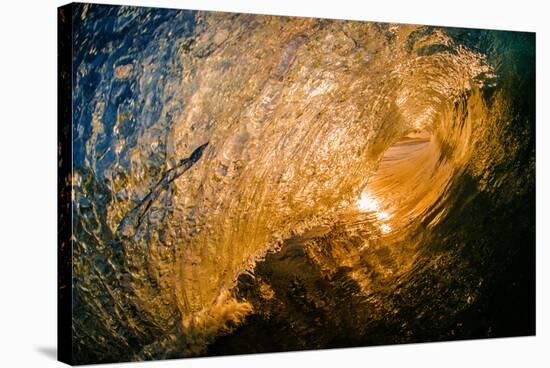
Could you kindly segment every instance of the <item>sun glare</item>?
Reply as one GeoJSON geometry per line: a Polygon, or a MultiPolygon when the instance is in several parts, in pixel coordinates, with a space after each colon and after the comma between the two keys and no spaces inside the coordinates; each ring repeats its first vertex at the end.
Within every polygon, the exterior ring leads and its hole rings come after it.
{"type": "Polygon", "coordinates": [[[373,212],[378,211],[379,207],[379,201],[368,193],[364,192],[363,194],[362,192],[361,198],[357,200],[356,205],[359,210],[367,212],[373,212]]]}
{"type": "Polygon", "coordinates": [[[367,192],[363,192],[360,197],[356,202],[356,206],[360,211],[367,212],[373,212],[376,217],[376,219],[382,222],[379,227],[380,227],[380,231],[384,234],[386,234],[392,231],[392,227],[388,224],[384,222],[390,219],[392,215],[386,211],[381,210],[380,201],[371,194],[367,192]]]}

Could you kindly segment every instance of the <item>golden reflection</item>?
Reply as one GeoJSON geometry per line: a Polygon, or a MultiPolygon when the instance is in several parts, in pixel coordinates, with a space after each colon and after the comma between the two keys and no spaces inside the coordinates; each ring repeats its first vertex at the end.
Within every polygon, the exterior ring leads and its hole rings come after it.
{"type": "Polygon", "coordinates": [[[388,148],[381,159],[377,172],[370,180],[368,185],[355,202],[355,208],[361,212],[371,215],[381,234],[395,233],[413,219],[423,214],[441,195],[452,173],[447,163],[439,161],[441,155],[439,145],[428,132],[421,132],[407,135],[388,148]]]}
{"type": "Polygon", "coordinates": [[[367,212],[376,211],[378,211],[379,207],[379,201],[375,198],[369,193],[367,192],[363,192],[360,199],[357,200],[356,205],[359,210],[367,212]]]}
{"type": "Polygon", "coordinates": [[[393,216],[387,211],[381,209],[381,205],[380,200],[368,191],[364,191],[361,196],[356,202],[357,209],[363,212],[372,212],[376,219],[381,222],[379,225],[380,231],[384,234],[390,233],[392,231],[392,227],[387,223],[383,222],[388,220],[393,216]]]}
{"type": "Polygon", "coordinates": [[[392,231],[392,229],[390,225],[386,224],[381,224],[380,229],[382,232],[382,233],[386,234],[392,231]]]}

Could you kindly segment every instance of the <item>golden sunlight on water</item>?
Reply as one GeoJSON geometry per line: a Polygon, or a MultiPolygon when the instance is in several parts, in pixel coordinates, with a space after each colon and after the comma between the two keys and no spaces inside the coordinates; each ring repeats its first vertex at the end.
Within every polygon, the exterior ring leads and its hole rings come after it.
{"type": "Polygon", "coordinates": [[[73,165],[64,184],[73,195],[68,227],[74,229],[68,254],[66,289],[72,298],[72,344],[77,364],[336,347],[503,336],[522,331],[532,310],[528,302],[512,328],[506,327],[517,306],[501,314],[503,303],[527,296],[534,249],[535,202],[534,35],[434,27],[140,8],[75,5],[74,49],[71,61],[74,74],[72,130],[68,128],[73,165]],[[500,285],[502,297],[493,300],[493,285],[500,285]],[[479,325],[495,309],[498,319],[479,325]],[[509,299],[509,280],[519,280],[509,299]]]}
{"type": "Polygon", "coordinates": [[[371,215],[381,233],[386,234],[395,232],[411,220],[421,214],[428,207],[436,201],[440,194],[438,190],[448,178],[447,172],[444,170],[443,178],[434,178],[434,166],[438,161],[440,154],[438,146],[432,139],[430,133],[422,133],[410,134],[402,138],[386,150],[381,160],[379,168],[359,197],[355,202],[355,208],[361,212],[371,215]],[[414,196],[410,193],[421,193],[414,196]]]}
{"type": "Polygon", "coordinates": [[[356,205],[359,210],[364,211],[377,211],[379,208],[379,201],[367,192],[363,192],[365,193],[362,193],[361,198],[357,200],[356,205]]]}
{"type": "Polygon", "coordinates": [[[389,220],[392,216],[389,212],[381,209],[380,200],[367,191],[364,191],[361,196],[356,202],[356,206],[360,211],[365,212],[372,212],[378,221],[379,219],[380,223],[379,227],[382,233],[386,234],[392,231],[392,227],[387,223],[383,222],[389,220]]]}

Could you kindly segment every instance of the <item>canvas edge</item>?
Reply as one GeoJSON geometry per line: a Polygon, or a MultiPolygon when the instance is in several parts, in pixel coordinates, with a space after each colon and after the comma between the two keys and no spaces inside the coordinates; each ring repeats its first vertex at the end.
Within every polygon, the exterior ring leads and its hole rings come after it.
{"type": "Polygon", "coordinates": [[[57,129],[58,143],[57,147],[58,165],[57,189],[58,195],[57,213],[58,231],[57,246],[58,250],[57,265],[58,278],[57,319],[57,360],[70,365],[74,364],[72,337],[72,231],[73,225],[72,198],[72,169],[73,165],[72,144],[72,56],[73,40],[72,19],[74,4],[72,3],[57,8],[57,35],[58,39],[57,54],[57,129]]]}

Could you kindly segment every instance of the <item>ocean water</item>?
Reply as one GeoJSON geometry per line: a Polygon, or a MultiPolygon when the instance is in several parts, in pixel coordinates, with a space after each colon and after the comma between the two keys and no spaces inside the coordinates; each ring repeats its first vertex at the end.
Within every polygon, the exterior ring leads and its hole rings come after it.
{"type": "Polygon", "coordinates": [[[73,16],[73,211],[73,348],[78,363],[140,360],[526,335],[535,334],[535,34],[528,33],[366,22],[79,4],[73,16]]]}

